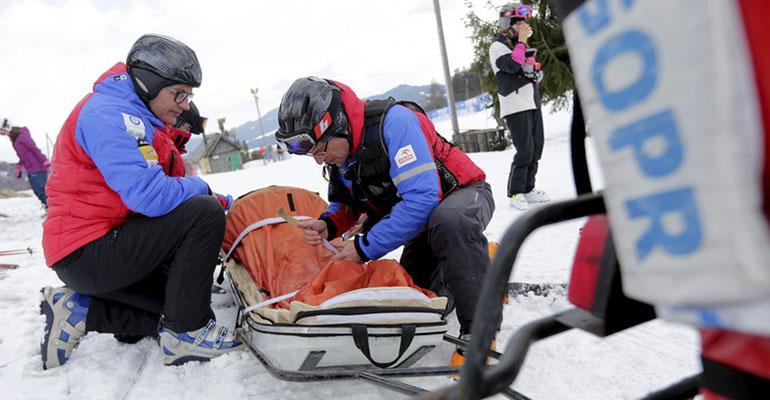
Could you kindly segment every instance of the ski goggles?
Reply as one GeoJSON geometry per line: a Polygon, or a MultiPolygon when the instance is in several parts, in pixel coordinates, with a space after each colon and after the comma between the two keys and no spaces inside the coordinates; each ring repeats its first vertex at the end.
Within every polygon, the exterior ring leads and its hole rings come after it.
{"type": "Polygon", "coordinates": [[[507,10],[502,13],[500,17],[508,17],[525,19],[526,18],[531,18],[532,10],[531,6],[525,5],[520,5],[511,10],[507,10]]]}
{"type": "Polygon", "coordinates": [[[306,155],[316,144],[316,140],[308,133],[299,133],[286,137],[282,137],[282,133],[280,131],[276,133],[276,140],[286,146],[289,153],[300,155],[306,155]]]}
{"type": "Polygon", "coordinates": [[[326,132],[331,125],[331,117],[329,112],[327,111],[318,123],[314,126],[312,131],[308,130],[303,130],[293,133],[284,133],[279,129],[276,133],[276,140],[286,145],[289,152],[293,154],[302,155],[306,155],[313,147],[330,139],[334,136],[326,132]]]}
{"type": "Polygon", "coordinates": [[[319,145],[324,143],[334,137],[333,135],[326,135],[319,140],[315,140],[309,133],[299,133],[289,137],[281,137],[281,131],[276,132],[276,140],[286,146],[290,154],[303,155],[309,154],[311,150],[319,145]]]}

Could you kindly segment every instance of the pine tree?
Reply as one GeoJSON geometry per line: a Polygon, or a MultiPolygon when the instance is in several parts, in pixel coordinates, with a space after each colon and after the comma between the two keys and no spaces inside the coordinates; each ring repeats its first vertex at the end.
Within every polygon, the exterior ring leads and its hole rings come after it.
{"type": "MultiPolygon", "coordinates": [[[[544,103],[554,102],[556,109],[562,109],[569,105],[571,97],[571,92],[574,88],[574,78],[569,59],[567,48],[560,25],[557,19],[550,0],[523,0],[522,3],[532,5],[535,16],[527,21],[533,29],[533,35],[528,42],[528,46],[538,49],[537,60],[542,66],[544,73],[544,79],[539,83],[544,103]]],[[[499,30],[497,17],[500,6],[488,1],[487,6],[494,18],[488,21],[484,20],[473,12],[471,2],[466,0],[465,4],[470,11],[466,14],[465,25],[472,30],[471,40],[474,46],[474,59],[470,69],[481,78],[483,89],[493,95],[496,119],[499,111],[499,105],[497,96],[498,90],[490,64],[488,52],[489,48],[499,30]]]]}
{"type": "Polygon", "coordinates": [[[452,75],[452,80],[454,91],[456,101],[461,101],[480,95],[483,91],[481,87],[481,79],[476,73],[468,68],[463,68],[461,69],[456,69],[452,75]]]}
{"type": "Polygon", "coordinates": [[[446,92],[444,86],[440,85],[437,81],[433,80],[429,87],[429,91],[426,95],[422,105],[425,110],[428,111],[439,109],[447,105],[446,92]]]}

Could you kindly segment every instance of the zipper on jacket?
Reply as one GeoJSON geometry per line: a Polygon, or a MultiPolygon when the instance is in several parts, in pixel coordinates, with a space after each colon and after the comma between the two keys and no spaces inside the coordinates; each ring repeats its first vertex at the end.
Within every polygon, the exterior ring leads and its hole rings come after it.
{"type": "Polygon", "coordinates": [[[171,157],[169,165],[169,169],[168,176],[173,176],[173,169],[175,158],[175,152],[171,152],[171,157]]]}

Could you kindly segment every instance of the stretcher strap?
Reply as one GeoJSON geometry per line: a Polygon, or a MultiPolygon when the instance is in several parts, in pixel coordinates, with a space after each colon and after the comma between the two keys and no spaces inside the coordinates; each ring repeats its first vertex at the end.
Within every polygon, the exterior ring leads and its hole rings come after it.
{"type": "Polygon", "coordinates": [[[292,292],[269,299],[258,303],[248,307],[244,309],[243,313],[246,314],[254,310],[276,303],[293,297],[299,293],[299,290],[297,290],[292,292]]]}
{"type": "MultiPolygon", "coordinates": [[[[216,281],[220,285],[224,280],[224,276],[225,264],[229,259],[231,255],[237,247],[237,246],[247,234],[255,230],[264,226],[287,222],[282,218],[274,217],[272,218],[268,218],[254,223],[246,227],[237,237],[231,246],[225,257],[223,259],[219,274],[216,281]]],[[[309,216],[298,216],[294,219],[301,220],[311,219],[309,216]]]]}
{"type": "MultiPolygon", "coordinates": [[[[243,229],[231,246],[229,250],[226,254],[223,260],[223,265],[228,261],[231,255],[235,250],[237,246],[246,235],[251,232],[255,230],[265,226],[278,224],[287,222],[284,219],[279,217],[274,217],[272,218],[267,218],[252,224],[243,229]]],[[[297,220],[307,220],[312,218],[305,216],[295,216],[294,218],[297,220]]]]}

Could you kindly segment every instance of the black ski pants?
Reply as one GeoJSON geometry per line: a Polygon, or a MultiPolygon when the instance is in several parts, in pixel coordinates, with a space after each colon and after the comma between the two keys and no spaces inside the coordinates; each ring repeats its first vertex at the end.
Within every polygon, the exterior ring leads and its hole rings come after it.
{"type": "Polygon", "coordinates": [[[486,269],[489,263],[488,244],[484,231],[492,216],[495,207],[490,185],[485,182],[476,182],[453,192],[436,207],[429,218],[426,230],[406,244],[400,261],[417,285],[430,289],[440,295],[448,295],[454,302],[461,328],[461,334],[470,332],[473,316],[486,269]]]}
{"type": "Polygon", "coordinates": [[[111,230],[104,236],[80,248],[53,265],[53,269],[66,285],[76,291],[93,296],[87,315],[86,331],[134,335],[156,335],[160,322],[171,331],[180,332],[195,330],[204,326],[214,315],[210,305],[213,276],[225,230],[225,214],[219,202],[213,196],[197,196],[188,200],[166,215],[154,218],[138,216],[111,230]]]}
{"type": "Polygon", "coordinates": [[[513,144],[516,150],[511,167],[508,180],[507,191],[508,197],[521,193],[527,193],[534,189],[538,163],[542,154],[544,142],[544,133],[542,113],[540,109],[535,109],[520,112],[506,116],[504,119],[511,135],[513,144]]]}

